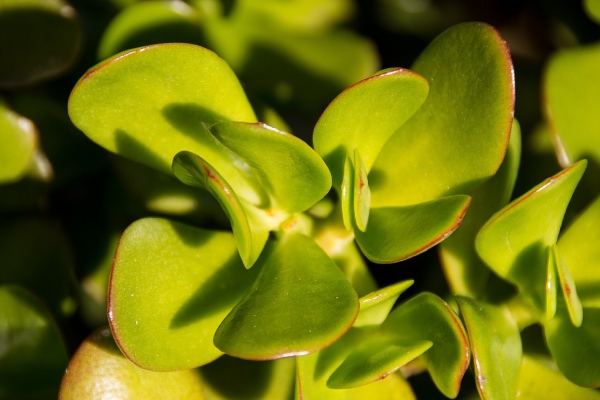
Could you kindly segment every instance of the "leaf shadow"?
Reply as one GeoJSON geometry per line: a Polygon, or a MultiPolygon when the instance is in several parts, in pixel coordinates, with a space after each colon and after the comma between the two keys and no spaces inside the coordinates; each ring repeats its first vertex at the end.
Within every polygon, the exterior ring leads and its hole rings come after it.
{"type": "Polygon", "coordinates": [[[135,138],[123,129],[115,129],[115,138],[117,153],[122,155],[127,158],[131,159],[150,167],[164,171],[171,171],[171,164],[166,162],[158,155],[142,142],[135,138]]]}
{"type": "Polygon", "coordinates": [[[549,248],[540,240],[532,243],[526,247],[518,254],[509,270],[507,275],[512,282],[519,282],[518,287],[529,297],[536,303],[534,304],[544,310],[546,305],[545,296],[545,290],[547,274],[547,265],[549,253],[549,248]]]}
{"type": "Polygon", "coordinates": [[[230,119],[207,108],[194,103],[172,103],[162,108],[162,113],[166,120],[177,130],[200,143],[206,140],[206,137],[212,137],[208,132],[206,127],[222,121],[226,121],[230,119]]]}

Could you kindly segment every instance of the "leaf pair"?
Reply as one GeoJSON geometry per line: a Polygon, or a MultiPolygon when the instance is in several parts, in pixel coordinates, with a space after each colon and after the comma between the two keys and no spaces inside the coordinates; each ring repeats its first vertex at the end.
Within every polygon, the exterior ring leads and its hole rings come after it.
{"type": "Polygon", "coordinates": [[[458,227],[470,202],[469,196],[461,195],[495,173],[505,154],[510,133],[514,100],[514,87],[511,62],[505,45],[494,29],[484,24],[469,23],[456,26],[443,33],[426,49],[413,66],[414,72],[401,69],[387,70],[349,87],[330,104],[315,127],[314,138],[315,149],[323,158],[332,172],[333,183],[341,198],[346,228],[354,230],[359,246],[368,258],[377,263],[391,263],[411,257],[437,244],[458,227]]]}

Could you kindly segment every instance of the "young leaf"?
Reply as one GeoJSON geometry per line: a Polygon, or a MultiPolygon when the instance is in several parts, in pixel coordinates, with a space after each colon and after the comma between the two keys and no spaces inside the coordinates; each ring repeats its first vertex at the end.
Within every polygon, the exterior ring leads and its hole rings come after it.
{"type": "Polygon", "coordinates": [[[28,119],[17,114],[9,109],[4,102],[0,98],[0,161],[0,185],[17,181],[23,177],[32,163],[32,159],[37,143],[37,132],[33,123],[28,119]]]}
{"type": "Polygon", "coordinates": [[[456,300],[460,308],[461,315],[468,333],[477,388],[482,399],[489,400],[496,400],[500,399],[511,400],[517,397],[522,354],[521,338],[516,324],[509,314],[505,310],[489,304],[469,298],[458,296],[456,300]]]}
{"type": "Polygon", "coordinates": [[[432,200],[443,196],[464,193],[495,174],[503,159],[508,145],[513,117],[514,99],[514,80],[512,64],[508,48],[496,30],[484,23],[463,23],[446,30],[427,47],[411,68],[426,79],[430,86],[428,98],[415,114],[388,141],[373,166],[370,178],[373,207],[408,205],[432,200]]]}
{"type": "Polygon", "coordinates": [[[250,204],[243,203],[238,197],[236,192],[219,172],[199,156],[190,152],[179,152],[173,160],[173,173],[180,181],[188,185],[206,189],[215,196],[230,220],[239,252],[246,268],[250,268],[258,258],[268,238],[269,227],[253,216],[254,207],[250,204]]]}
{"type": "Polygon", "coordinates": [[[388,139],[424,102],[428,92],[428,85],[425,79],[411,71],[398,68],[380,73],[359,82],[346,89],[328,106],[315,127],[313,139],[315,149],[323,158],[332,172],[334,184],[339,189],[342,179],[343,166],[346,157],[353,157],[355,149],[359,151],[368,174],[379,153],[388,139]]]}
{"type": "Polygon", "coordinates": [[[224,232],[212,232],[159,218],[148,218],[135,221],[123,234],[116,252],[109,287],[108,316],[115,339],[125,356],[141,367],[152,370],[165,371],[192,368],[211,362],[222,354],[213,344],[213,336],[219,324],[249,289],[257,275],[259,269],[245,270],[239,258],[232,234],[224,232]]]}
{"type": "Polygon", "coordinates": [[[350,157],[346,157],[344,165],[343,179],[341,186],[341,197],[342,217],[345,228],[350,231],[352,230],[355,218],[354,213],[354,186],[355,186],[354,182],[356,178],[354,165],[350,157]]]}
{"type": "Polygon", "coordinates": [[[305,143],[292,135],[278,130],[262,123],[253,124],[240,122],[224,122],[210,126],[210,132],[224,145],[242,158],[257,174],[269,193],[273,196],[275,204],[270,205],[292,213],[306,210],[327,194],[331,186],[331,177],[327,167],[319,156],[305,143]]]}
{"type": "Polygon", "coordinates": [[[201,155],[231,181],[227,168],[234,170],[230,157],[219,148],[205,126],[225,120],[256,122],[255,115],[238,80],[227,64],[213,52],[198,46],[178,43],[149,46],[122,53],[90,69],[80,80],[72,91],[69,101],[69,114],[74,124],[91,139],[108,150],[142,163],[170,174],[172,160],[176,153],[186,150],[201,155]]]}
{"type": "Polygon", "coordinates": [[[115,343],[108,328],[102,328],[91,334],[79,347],[68,365],[60,387],[59,400],[96,399],[100,398],[141,399],[180,398],[192,400],[204,400],[202,380],[194,370],[187,370],[168,372],[157,372],[140,368],[124,357],[115,343]]]}
{"type": "Polygon", "coordinates": [[[469,351],[467,335],[458,317],[448,306],[445,302],[432,293],[424,292],[403,303],[392,312],[381,326],[382,332],[402,340],[427,340],[433,343],[432,347],[421,356],[424,361],[435,384],[444,395],[450,398],[455,398],[459,391],[462,378],[469,364],[469,351]]]}
{"type": "Polygon", "coordinates": [[[365,296],[360,298],[360,310],[357,318],[352,327],[360,327],[373,325],[377,326],[384,322],[397,299],[401,294],[413,284],[414,280],[407,280],[384,288],[371,293],[365,296]]]}
{"type": "Polygon", "coordinates": [[[410,206],[396,207],[372,208],[369,215],[369,225],[366,231],[362,232],[358,229],[354,230],[357,242],[362,251],[369,260],[378,263],[395,263],[414,256],[432,247],[447,237],[459,226],[470,203],[470,196],[458,195],[443,198],[429,202],[410,206]]]}
{"type": "Polygon", "coordinates": [[[582,305],[577,293],[575,283],[569,272],[569,271],[565,264],[560,257],[556,246],[553,246],[552,250],[557,253],[555,256],[558,275],[567,310],[573,324],[577,327],[581,326],[583,314],[582,305]]]}
{"type": "Polygon", "coordinates": [[[50,313],[39,299],[23,288],[11,285],[2,285],[0,290],[0,396],[4,399],[33,399],[56,398],[61,377],[68,361],[68,355],[59,330],[50,313]]]}
{"type": "Polygon", "coordinates": [[[358,150],[356,149],[354,153],[354,168],[355,172],[354,187],[354,193],[353,197],[354,201],[354,212],[356,227],[363,232],[367,229],[368,217],[369,219],[371,193],[369,188],[366,168],[361,158],[358,150]]]}
{"type": "Polygon", "coordinates": [[[482,228],[476,238],[476,248],[480,256],[495,273],[518,286],[541,312],[545,312],[546,306],[545,302],[546,294],[545,284],[547,280],[547,259],[549,252],[549,247],[555,245],[566,207],[588,163],[584,159],[541,183],[494,215],[482,228]]]}
{"type": "Polygon", "coordinates": [[[349,329],[356,318],[359,306],[356,292],[335,264],[313,240],[301,234],[287,234],[277,241],[268,243],[256,265],[262,270],[257,280],[248,293],[221,323],[215,335],[214,343],[223,352],[236,357],[255,360],[265,360],[311,353],[329,345],[340,337],[349,329]]]}

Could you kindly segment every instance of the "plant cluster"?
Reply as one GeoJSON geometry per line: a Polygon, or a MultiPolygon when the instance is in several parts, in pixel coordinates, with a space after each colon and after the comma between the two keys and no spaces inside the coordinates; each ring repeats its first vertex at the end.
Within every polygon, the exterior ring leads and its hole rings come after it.
{"type": "MultiPolygon", "coordinates": [[[[379,1],[368,6],[347,0],[237,1],[199,0],[108,0],[71,6],[62,0],[4,0],[0,5],[0,31],[22,36],[26,48],[1,35],[0,103],[0,399],[164,398],[201,399],[406,399],[434,397],[500,399],[600,399],[600,267],[600,180],[600,116],[599,44],[581,44],[565,24],[555,29],[556,41],[572,42],[540,60],[543,118],[519,109],[512,53],[518,59],[520,41],[508,42],[490,23],[468,22],[436,3],[379,1]],[[358,6],[381,24],[429,39],[411,67],[380,69],[376,43],[348,28],[358,6]],[[383,270],[404,270],[403,275],[382,275],[383,270]]],[[[599,39],[600,1],[587,0],[582,4],[599,39]]],[[[461,11],[466,3],[455,1],[452,9],[461,11]]]]}

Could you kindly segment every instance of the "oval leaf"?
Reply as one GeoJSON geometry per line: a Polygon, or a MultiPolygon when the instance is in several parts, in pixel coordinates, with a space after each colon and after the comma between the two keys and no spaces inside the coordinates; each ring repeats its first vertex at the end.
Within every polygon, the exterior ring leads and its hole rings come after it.
{"type": "Polygon", "coordinates": [[[0,98],[0,161],[0,185],[17,181],[24,176],[33,162],[32,158],[37,144],[37,131],[33,123],[28,119],[17,114],[9,109],[0,98]]]}
{"type": "Polygon", "coordinates": [[[344,90],[327,108],[320,118],[314,130],[313,140],[315,149],[323,158],[332,172],[334,183],[339,189],[342,179],[343,166],[346,157],[353,157],[355,149],[360,151],[368,173],[383,146],[391,136],[424,102],[428,92],[428,85],[426,79],[411,71],[398,68],[383,72],[363,80],[344,90]]]}
{"type": "Polygon", "coordinates": [[[421,356],[424,361],[435,384],[444,395],[450,398],[456,397],[460,388],[462,378],[469,364],[469,347],[466,333],[458,317],[448,306],[445,302],[432,293],[424,292],[403,303],[393,311],[381,326],[383,332],[399,339],[414,340],[427,340],[433,342],[433,346],[421,356]]]}
{"type": "Polygon", "coordinates": [[[516,398],[518,392],[519,374],[521,365],[522,349],[520,334],[516,323],[505,310],[489,304],[469,298],[460,296],[456,298],[468,334],[473,362],[476,385],[482,399],[494,400],[499,399],[511,400],[516,398]]]}
{"type": "Polygon", "coordinates": [[[288,234],[276,242],[269,242],[257,264],[262,269],[258,279],[245,298],[235,307],[218,328],[214,340],[215,345],[224,352],[235,357],[258,360],[274,359],[294,355],[307,354],[318,350],[334,342],[348,330],[356,318],[359,306],[356,292],[331,259],[309,238],[300,234],[288,234]]]}
{"type": "Polygon", "coordinates": [[[223,319],[248,290],[257,274],[254,270],[246,271],[238,256],[233,237],[229,233],[207,231],[164,219],[149,218],[136,221],[123,233],[116,254],[110,281],[108,312],[110,324],[116,340],[124,355],[138,365],[147,369],[164,371],[191,368],[211,362],[222,354],[213,344],[213,335],[223,319]]]}
{"type": "Polygon", "coordinates": [[[587,163],[584,159],[541,183],[494,215],[482,228],[476,238],[476,248],[479,255],[495,273],[518,286],[533,302],[540,312],[545,312],[547,270],[548,248],[555,244],[566,208],[577,185],[585,170],[587,163]]]}
{"type": "Polygon", "coordinates": [[[419,57],[412,68],[426,79],[430,86],[429,96],[423,105],[386,144],[374,165],[370,177],[373,207],[378,207],[414,204],[435,199],[441,196],[463,193],[493,175],[500,166],[508,145],[513,117],[514,99],[514,81],[512,65],[508,48],[496,30],[484,23],[463,23],[446,30],[431,43],[419,57]]]}
{"type": "Polygon", "coordinates": [[[369,226],[365,232],[355,229],[356,240],[365,256],[370,260],[377,263],[395,263],[414,256],[434,246],[446,238],[459,226],[470,203],[470,196],[458,195],[443,198],[429,202],[410,206],[398,207],[372,208],[369,215],[369,226]]]}

